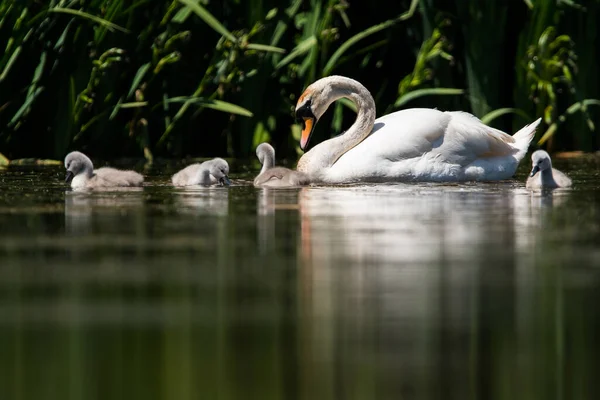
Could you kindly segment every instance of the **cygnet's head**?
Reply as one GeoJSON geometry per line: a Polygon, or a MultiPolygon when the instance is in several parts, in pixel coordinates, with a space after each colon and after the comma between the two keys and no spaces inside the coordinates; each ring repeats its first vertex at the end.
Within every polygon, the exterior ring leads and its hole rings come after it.
{"type": "Polygon", "coordinates": [[[533,153],[531,157],[532,161],[532,169],[530,175],[532,177],[539,171],[543,171],[547,169],[552,168],[551,159],[549,155],[546,151],[542,150],[538,150],[533,153]]]}
{"type": "Polygon", "coordinates": [[[220,158],[215,158],[215,159],[208,161],[209,165],[209,173],[221,184],[230,185],[231,183],[228,177],[229,170],[229,166],[227,162],[220,158]]]}
{"type": "Polygon", "coordinates": [[[91,160],[87,156],[80,152],[75,151],[70,153],[66,156],[64,161],[64,165],[66,169],[66,175],[65,182],[69,183],[73,178],[75,176],[84,172],[87,176],[91,176],[93,173],[93,165],[91,160]]]}

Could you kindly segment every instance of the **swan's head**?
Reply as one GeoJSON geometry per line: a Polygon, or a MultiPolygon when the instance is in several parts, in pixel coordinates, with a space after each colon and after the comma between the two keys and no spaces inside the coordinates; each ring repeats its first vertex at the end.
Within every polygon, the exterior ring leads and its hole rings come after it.
{"type": "Polygon", "coordinates": [[[326,111],[330,104],[343,95],[336,95],[336,91],[339,87],[336,83],[337,78],[342,79],[343,77],[332,76],[320,79],[308,86],[299,98],[296,106],[295,113],[297,121],[302,124],[302,133],[300,143],[301,150],[306,150],[311,136],[314,130],[316,124],[320,118],[326,111]]]}
{"type": "Polygon", "coordinates": [[[356,80],[342,76],[334,75],[319,79],[307,87],[298,100],[295,111],[296,118],[303,126],[300,144],[301,150],[306,150],[311,136],[317,122],[333,102],[343,97],[349,98],[357,94],[355,101],[372,99],[371,95],[365,87],[356,80]]]}
{"type": "Polygon", "coordinates": [[[530,175],[532,177],[539,171],[543,171],[552,167],[551,163],[551,159],[549,155],[546,151],[542,150],[538,150],[533,153],[531,157],[532,161],[532,169],[530,175]]]}
{"type": "Polygon", "coordinates": [[[65,182],[69,183],[73,178],[75,176],[81,173],[85,173],[90,177],[93,173],[93,165],[91,160],[87,156],[80,152],[76,151],[70,153],[66,156],[64,161],[64,165],[66,169],[66,173],[65,182]]]}
{"type": "Polygon", "coordinates": [[[220,158],[215,158],[215,159],[208,161],[209,165],[209,172],[221,185],[225,184],[226,185],[230,185],[231,183],[228,177],[229,170],[229,166],[227,162],[220,158]]]}

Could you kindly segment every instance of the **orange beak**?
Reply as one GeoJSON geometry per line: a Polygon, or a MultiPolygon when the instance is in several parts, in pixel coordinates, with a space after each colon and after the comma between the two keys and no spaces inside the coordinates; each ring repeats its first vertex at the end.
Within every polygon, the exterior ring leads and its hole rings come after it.
{"type": "Polygon", "coordinates": [[[300,143],[300,147],[304,150],[305,149],[311,134],[314,127],[314,119],[309,117],[303,117],[304,125],[304,127],[302,131],[300,143]]]}

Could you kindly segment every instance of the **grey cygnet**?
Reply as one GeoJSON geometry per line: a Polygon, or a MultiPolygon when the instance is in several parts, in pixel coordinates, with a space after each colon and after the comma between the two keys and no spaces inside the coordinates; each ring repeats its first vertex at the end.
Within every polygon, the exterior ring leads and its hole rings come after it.
{"type": "Polygon", "coordinates": [[[531,155],[532,163],[532,169],[526,183],[526,188],[534,189],[543,188],[564,188],[572,186],[572,180],[567,175],[556,169],[552,168],[551,158],[547,152],[543,150],[537,150],[531,155]]]}
{"type": "Polygon", "coordinates": [[[66,175],[65,182],[69,183],[73,189],[80,189],[85,188],[89,189],[100,188],[141,186],[145,178],[140,174],[131,170],[121,170],[113,168],[105,167],[94,170],[92,161],[85,154],[75,151],[68,154],[65,158],[64,163],[66,170],[66,175]]]}
{"type": "Polygon", "coordinates": [[[206,186],[215,184],[230,185],[231,183],[228,177],[229,170],[229,166],[227,162],[220,158],[214,158],[214,159],[200,163],[193,164],[186,167],[173,175],[172,182],[174,186],[183,186],[202,185],[206,186]]]}
{"type": "Polygon", "coordinates": [[[285,187],[302,186],[310,184],[310,179],[308,175],[302,172],[296,171],[282,167],[275,167],[275,150],[271,145],[265,142],[257,146],[256,153],[257,156],[262,165],[262,168],[259,174],[254,180],[254,186],[275,187],[285,187]]]}

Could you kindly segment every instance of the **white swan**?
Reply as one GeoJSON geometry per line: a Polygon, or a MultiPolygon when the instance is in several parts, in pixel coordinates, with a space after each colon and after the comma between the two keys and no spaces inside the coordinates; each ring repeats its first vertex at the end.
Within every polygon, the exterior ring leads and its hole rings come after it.
{"type": "Polygon", "coordinates": [[[532,169],[526,183],[526,188],[534,189],[545,188],[564,188],[572,186],[572,180],[567,175],[556,169],[552,168],[551,158],[547,152],[543,150],[537,150],[531,155],[532,163],[532,169]]]}
{"type": "Polygon", "coordinates": [[[189,165],[172,176],[172,182],[174,186],[210,185],[219,183],[222,184],[230,185],[230,181],[228,177],[229,170],[229,166],[227,162],[220,158],[214,158],[214,159],[200,163],[189,165]]]}
{"type": "Polygon", "coordinates": [[[355,123],[343,134],[320,143],[301,157],[296,170],[309,174],[311,180],[329,183],[340,183],[360,181],[378,182],[412,180],[433,181],[497,180],[510,178],[527,151],[530,142],[541,119],[523,128],[512,136],[483,124],[477,117],[465,112],[443,112],[438,110],[417,108],[398,111],[376,119],[375,103],[369,91],[360,83],[352,79],[340,76],[330,76],[312,83],[298,99],[295,116],[304,124],[299,146],[305,151],[316,123],[332,102],[343,97],[350,99],[356,104],[358,114],[355,123]]]}
{"type": "Polygon", "coordinates": [[[68,154],[65,158],[64,163],[66,170],[66,175],[65,182],[70,183],[73,189],[85,189],[139,186],[141,186],[144,180],[143,176],[135,171],[127,170],[121,170],[105,167],[94,170],[92,162],[85,154],[75,151],[68,154]]]}
{"type": "Polygon", "coordinates": [[[271,145],[265,142],[256,147],[256,154],[263,167],[254,181],[254,186],[277,187],[288,187],[309,185],[310,181],[308,175],[301,172],[282,167],[275,167],[275,150],[271,145]]]}

